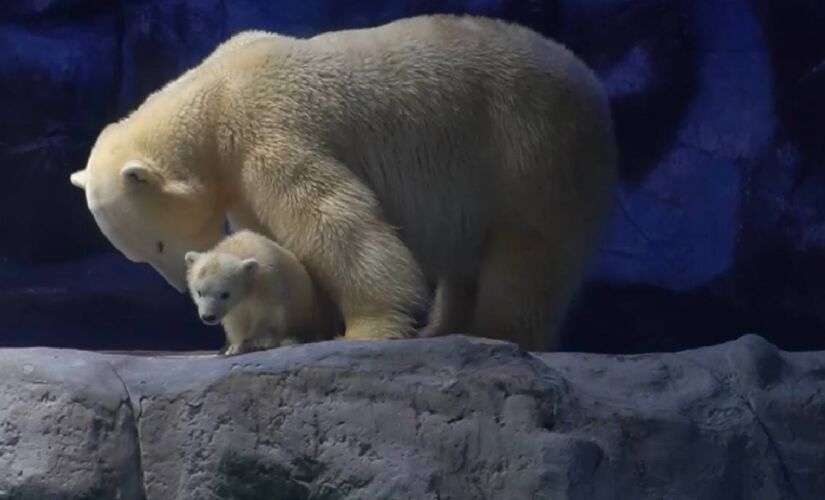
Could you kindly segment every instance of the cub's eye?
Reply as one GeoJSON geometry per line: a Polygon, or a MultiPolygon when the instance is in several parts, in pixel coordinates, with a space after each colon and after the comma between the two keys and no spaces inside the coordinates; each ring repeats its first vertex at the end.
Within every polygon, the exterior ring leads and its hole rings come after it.
{"type": "Polygon", "coordinates": [[[230,297],[230,293],[228,292],[223,292],[220,296],[221,299],[224,300],[228,299],[230,297]]]}
{"type": "Polygon", "coordinates": [[[197,291],[198,298],[199,297],[203,297],[203,292],[201,291],[197,291]]]}
{"type": "Polygon", "coordinates": [[[164,249],[164,244],[162,241],[158,241],[156,245],[157,252],[159,253],[163,253],[164,249]]]}

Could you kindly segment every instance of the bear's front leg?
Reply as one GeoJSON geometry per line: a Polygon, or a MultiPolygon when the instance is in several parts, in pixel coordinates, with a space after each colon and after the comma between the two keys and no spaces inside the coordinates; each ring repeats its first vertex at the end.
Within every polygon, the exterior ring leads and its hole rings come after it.
{"type": "Polygon", "coordinates": [[[249,336],[251,329],[251,321],[248,315],[233,311],[224,318],[223,325],[226,341],[224,346],[219,352],[220,355],[229,356],[240,354],[245,351],[243,347],[244,342],[249,336]]]}
{"type": "Polygon", "coordinates": [[[271,327],[262,321],[252,327],[243,340],[238,344],[237,353],[246,353],[272,349],[280,346],[281,342],[271,327]]]}
{"type": "Polygon", "coordinates": [[[237,355],[242,353],[241,348],[241,344],[229,344],[222,353],[223,356],[232,356],[237,355]]]}
{"type": "Polygon", "coordinates": [[[321,286],[336,301],[345,323],[344,338],[352,340],[405,338],[416,335],[412,315],[424,302],[426,291],[423,275],[411,252],[384,219],[373,192],[345,167],[334,160],[320,160],[316,157],[310,159],[311,165],[302,165],[301,175],[283,176],[278,211],[271,220],[272,230],[284,244],[298,256],[321,286]]]}
{"type": "Polygon", "coordinates": [[[378,216],[378,207],[373,203],[364,202],[356,189],[342,193],[338,192],[328,203],[333,206],[349,207],[341,213],[321,218],[322,239],[329,245],[312,253],[309,262],[314,266],[336,300],[345,321],[344,338],[351,340],[393,339],[415,336],[412,314],[422,304],[425,291],[423,275],[409,250],[396,235],[393,229],[378,216]]]}
{"type": "Polygon", "coordinates": [[[254,352],[275,348],[280,346],[280,343],[274,339],[265,337],[253,337],[251,338],[247,338],[236,344],[230,344],[225,350],[224,355],[228,356],[254,352]]]}
{"type": "Polygon", "coordinates": [[[231,345],[228,341],[225,341],[223,345],[218,351],[218,355],[221,356],[227,355],[227,351],[230,349],[231,345]]]}

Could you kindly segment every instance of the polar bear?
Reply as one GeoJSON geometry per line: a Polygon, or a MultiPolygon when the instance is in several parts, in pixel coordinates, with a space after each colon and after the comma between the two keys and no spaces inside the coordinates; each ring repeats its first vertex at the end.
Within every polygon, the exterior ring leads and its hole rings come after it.
{"type": "Polygon", "coordinates": [[[265,237],[248,230],[241,230],[225,238],[212,249],[205,253],[190,251],[185,254],[188,288],[202,321],[211,325],[221,323],[225,330],[227,341],[227,355],[277,347],[283,345],[330,339],[335,335],[335,317],[333,308],[316,287],[304,267],[291,252],[265,237]]]}
{"type": "Polygon", "coordinates": [[[402,19],[378,27],[329,32],[305,40],[261,31],[240,34],[224,43],[201,63],[148,98],[127,117],[104,128],[91,151],[86,167],[70,176],[74,185],[84,188],[88,207],[102,232],[129,260],[149,263],[180,291],[185,291],[184,251],[208,249],[220,239],[224,222],[261,233],[293,252],[342,312],[346,339],[390,339],[416,335],[412,318],[426,306],[433,307],[424,334],[462,333],[513,341],[530,350],[553,350],[558,344],[559,325],[597,247],[600,233],[610,212],[616,178],[616,149],[612,120],[604,90],[592,70],[566,48],[526,28],[498,20],[465,16],[435,15],[402,19]]]}

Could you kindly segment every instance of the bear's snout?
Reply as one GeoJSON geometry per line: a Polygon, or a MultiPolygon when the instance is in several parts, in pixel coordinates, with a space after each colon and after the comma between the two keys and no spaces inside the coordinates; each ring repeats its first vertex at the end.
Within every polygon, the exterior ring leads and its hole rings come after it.
{"type": "Polygon", "coordinates": [[[201,319],[204,323],[209,324],[211,325],[216,323],[217,319],[216,315],[212,314],[201,314],[201,319]]]}

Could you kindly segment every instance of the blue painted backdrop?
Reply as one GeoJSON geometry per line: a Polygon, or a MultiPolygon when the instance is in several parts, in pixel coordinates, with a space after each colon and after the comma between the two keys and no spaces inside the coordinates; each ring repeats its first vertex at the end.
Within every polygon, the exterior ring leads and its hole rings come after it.
{"type": "Polygon", "coordinates": [[[617,352],[674,349],[731,339],[745,332],[757,332],[788,349],[825,348],[825,73],[825,3],[818,0],[583,0],[534,1],[476,0],[283,0],[7,0],[0,3],[0,327],[0,345],[55,345],[88,348],[209,348],[220,344],[220,330],[199,326],[188,299],[171,290],[149,267],[129,263],[110,248],[87,213],[81,192],[68,184],[68,174],[84,165],[92,141],[104,123],[119,118],[159,86],[198,61],[229,35],[248,28],[269,29],[302,36],[333,29],[368,26],[416,14],[442,12],[485,14],[521,22],[570,46],[600,73],[611,96],[621,148],[623,181],[613,221],[590,280],[575,304],[566,329],[566,348],[617,352]]]}

